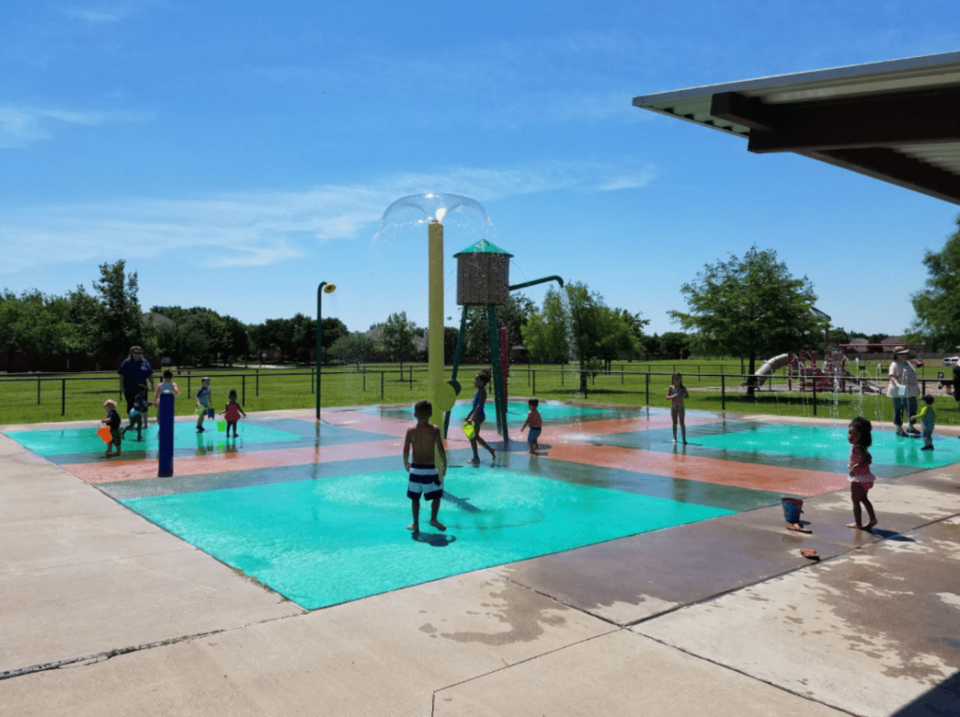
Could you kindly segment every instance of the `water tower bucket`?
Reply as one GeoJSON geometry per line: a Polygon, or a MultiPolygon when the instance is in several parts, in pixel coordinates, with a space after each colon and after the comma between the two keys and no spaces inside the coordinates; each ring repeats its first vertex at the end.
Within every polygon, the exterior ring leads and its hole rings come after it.
{"type": "Polygon", "coordinates": [[[784,497],[781,501],[786,522],[793,524],[798,523],[802,512],[803,500],[798,498],[784,497]]]}

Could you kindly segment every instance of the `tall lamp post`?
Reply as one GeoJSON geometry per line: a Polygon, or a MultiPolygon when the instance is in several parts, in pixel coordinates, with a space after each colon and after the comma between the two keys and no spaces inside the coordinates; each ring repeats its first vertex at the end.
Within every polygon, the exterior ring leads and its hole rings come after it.
{"type": "Polygon", "coordinates": [[[336,289],[336,285],[328,282],[322,282],[318,285],[317,296],[317,320],[316,343],[316,417],[318,421],[320,420],[321,408],[321,372],[322,350],[322,333],[321,304],[322,294],[328,294],[333,293],[336,289]]]}

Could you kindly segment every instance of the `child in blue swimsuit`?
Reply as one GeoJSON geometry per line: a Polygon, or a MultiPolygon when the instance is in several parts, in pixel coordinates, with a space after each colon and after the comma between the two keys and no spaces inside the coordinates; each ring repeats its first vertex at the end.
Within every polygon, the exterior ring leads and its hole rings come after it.
{"type": "Polygon", "coordinates": [[[488,371],[484,370],[477,374],[473,383],[477,389],[473,400],[472,409],[465,421],[470,422],[474,425],[474,435],[470,440],[473,456],[471,463],[477,466],[480,462],[477,445],[479,443],[491,453],[491,457],[495,459],[497,453],[480,436],[480,428],[485,419],[484,405],[486,400],[486,392],[485,388],[491,378],[488,371]]]}

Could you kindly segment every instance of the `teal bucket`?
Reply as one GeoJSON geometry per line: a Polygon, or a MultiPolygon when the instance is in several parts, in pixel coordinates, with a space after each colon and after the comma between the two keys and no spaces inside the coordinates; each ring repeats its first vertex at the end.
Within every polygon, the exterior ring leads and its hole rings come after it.
{"type": "Polygon", "coordinates": [[[798,523],[802,512],[803,500],[796,498],[785,497],[781,499],[785,519],[787,523],[798,523]]]}

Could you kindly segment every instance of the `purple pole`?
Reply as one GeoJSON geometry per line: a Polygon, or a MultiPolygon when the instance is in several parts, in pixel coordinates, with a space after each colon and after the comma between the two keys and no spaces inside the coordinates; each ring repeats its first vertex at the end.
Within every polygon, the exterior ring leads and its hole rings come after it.
{"type": "Polygon", "coordinates": [[[158,414],[159,438],[159,451],[158,455],[159,461],[158,477],[173,477],[174,416],[174,395],[171,388],[164,387],[159,398],[158,414]]]}

